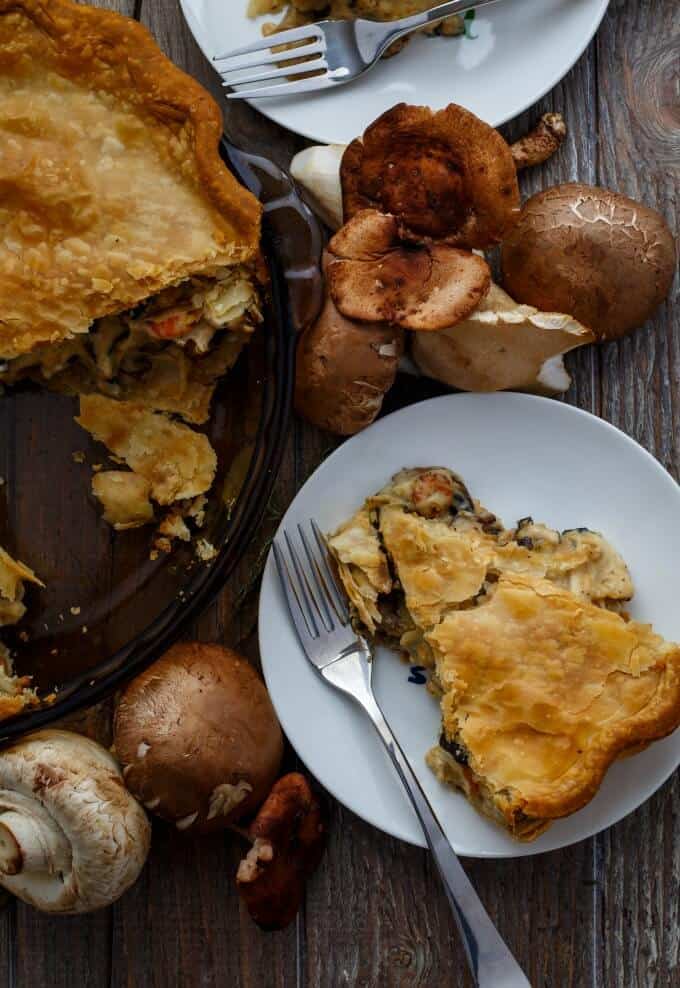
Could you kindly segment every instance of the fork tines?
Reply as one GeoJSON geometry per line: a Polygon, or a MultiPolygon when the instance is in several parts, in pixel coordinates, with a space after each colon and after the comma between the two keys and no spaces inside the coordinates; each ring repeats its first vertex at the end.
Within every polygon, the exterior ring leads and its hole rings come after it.
{"type": "Polygon", "coordinates": [[[324,56],[327,48],[325,35],[315,24],[288,30],[254,43],[214,57],[225,87],[237,87],[276,79],[280,80],[275,86],[241,89],[229,94],[227,98],[246,98],[275,95],[280,87],[281,95],[321,88],[325,85],[325,79],[318,76],[308,77],[308,73],[328,72],[328,64],[324,56]],[[292,75],[296,77],[303,74],[307,77],[290,81],[292,75]],[[284,50],[274,50],[287,45],[295,45],[284,50]],[[309,85],[313,78],[314,85],[309,85]]]}
{"type": "Polygon", "coordinates": [[[284,529],[283,540],[275,540],[273,546],[275,560],[291,613],[301,639],[317,640],[346,627],[350,619],[342,588],[338,584],[330,559],[324,536],[315,521],[310,520],[312,537],[307,536],[302,525],[297,525],[297,541],[284,529]]]}

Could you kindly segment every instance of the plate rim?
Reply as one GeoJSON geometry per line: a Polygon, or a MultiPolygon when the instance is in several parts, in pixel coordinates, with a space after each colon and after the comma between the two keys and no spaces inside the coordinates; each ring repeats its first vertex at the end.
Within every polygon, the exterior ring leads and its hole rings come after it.
{"type": "MultiPolygon", "coordinates": [[[[354,440],[370,432],[375,433],[384,428],[384,423],[411,414],[415,408],[454,401],[477,402],[491,396],[519,403],[549,404],[577,417],[604,427],[604,431],[624,440],[627,445],[642,453],[658,475],[673,488],[676,497],[680,495],[680,484],[652,453],[616,425],[587,410],[553,398],[518,392],[455,392],[419,401],[386,415],[361,432],[347,439],[322,461],[301,486],[288,506],[273,538],[277,538],[300,495],[326,465],[339,457],[354,440]]],[[[327,792],[346,809],[387,836],[401,840],[414,846],[427,847],[425,839],[416,840],[399,826],[394,824],[388,829],[357,803],[340,798],[325,777],[310,768],[305,758],[291,740],[288,726],[291,722],[288,717],[282,716],[270,687],[268,665],[262,645],[263,639],[264,615],[269,612],[263,599],[272,592],[272,585],[276,579],[274,567],[273,551],[270,547],[264,569],[258,603],[258,642],[263,676],[284,733],[296,754],[327,792]]],[[[661,788],[680,766],[680,744],[675,757],[675,763],[650,791],[640,797],[633,806],[613,815],[603,826],[550,848],[541,848],[530,842],[517,842],[517,848],[512,848],[477,852],[457,851],[458,856],[474,859],[506,860],[552,853],[597,836],[637,810],[661,788]]],[[[418,775],[420,769],[413,766],[418,775]]]]}
{"type": "MultiPolygon", "coordinates": [[[[567,64],[557,69],[550,78],[550,82],[532,98],[522,103],[512,112],[486,121],[490,126],[497,128],[515,119],[542,99],[559,84],[577,63],[595,36],[608,10],[610,0],[590,0],[596,6],[591,23],[584,35],[581,45],[576,47],[576,53],[567,60],[567,64]]],[[[251,99],[245,101],[269,120],[315,144],[338,143],[327,141],[306,128],[293,128],[285,119],[285,110],[281,113],[276,113],[277,101],[269,99],[255,100],[251,99]]],[[[179,0],[183,16],[195,41],[209,65],[214,68],[205,33],[195,9],[196,0],[179,0]]],[[[372,121],[367,121],[366,126],[372,121]]]]}

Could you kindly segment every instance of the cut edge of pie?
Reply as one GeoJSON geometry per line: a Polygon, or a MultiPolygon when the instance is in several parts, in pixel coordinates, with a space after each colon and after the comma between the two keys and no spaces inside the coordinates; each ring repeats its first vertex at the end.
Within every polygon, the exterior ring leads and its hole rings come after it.
{"type": "Polygon", "coordinates": [[[634,593],[626,563],[601,535],[583,528],[559,533],[526,517],[509,531],[468,492],[462,480],[446,468],[403,469],[327,541],[348,594],[358,631],[398,649],[411,661],[432,669],[429,688],[440,700],[443,724],[439,743],[427,755],[427,763],[441,781],[462,790],[473,805],[521,840],[533,840],[556,819],[577,811],[594,797],[611,762],[671,733],[680,723],[680,647],[655,635],[649,626],[629,620],[622,608],[634,593]],[[515,601],[516,612],[500,612],[509,598],[515,601]]]}

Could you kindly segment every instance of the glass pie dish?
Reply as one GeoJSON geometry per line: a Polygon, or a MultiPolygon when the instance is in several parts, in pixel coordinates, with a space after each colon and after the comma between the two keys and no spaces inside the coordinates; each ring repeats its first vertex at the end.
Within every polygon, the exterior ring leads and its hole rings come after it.
{"type": "Polygon", "coordinates": [[[22,385],[5,392],[0,399],[0,544],[35,570],[46,587],[30,587],[26,595],[27,614],[17,626],[3,629],[3,640],[12,653],[17,675],[31,675],[44,703],[0,724],[0,742],[43,726],[98,701],[154,660],[214,598],[236,567],[259,527],[280,466],[292,409],[296,331],[317,313],[322,292],[318,265],[322,239],[314,217],[298,197],[288,177],[270,162],[237,150],[224,139],[221,154],[234,173],[264,204],[263,247],[272,280],[263,325],[218,387],[206,432],[218,456],[218,473],[208,498],[205,525],[200,534],[217,552],[207,563],[198,560],[195,543],[176,542],[171,553],[151,553],[152,530],[149,526],[117,534],[104,521],[90,490],[93,465],[106,460],[106,451],[74,422],[78,403],[72,398],[22,385]]]}

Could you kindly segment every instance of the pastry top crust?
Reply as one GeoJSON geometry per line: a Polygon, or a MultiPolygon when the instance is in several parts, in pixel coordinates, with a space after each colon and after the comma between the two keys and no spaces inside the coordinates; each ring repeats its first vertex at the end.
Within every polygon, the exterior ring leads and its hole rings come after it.
{"type": "Polygon", "coordinates": [[[0,358],[10,359],[42,343],[55,342],[87,331],[93,319],[132,307],[139,301],[198,272],[210,274],[214,268],[252,260],[259,244],[260,204],[232,176],[217,153],[223,124],[218,106],[199,84],[175,67],[160,51],[146,29],[133,20],[66,0],[0,0],[0,358]]]}
{"type": "Polygon", "coordinates": [[[502,575],[494,592],[475,608],[450,612],[427,637],[437,656],[437,676],[443,690],[442,711],[445,735],[466,747],[470,766],[495,791],[496,803],[510,822],[520,813],[533,817],[556,818],[576,811],[593,797],[609,765],[621,752],[667,735],[680,724],[680,646],[667,643],[646,625],[624,620],[620,615],[590,603],[551,583],[528,575],[502,575]]]}

